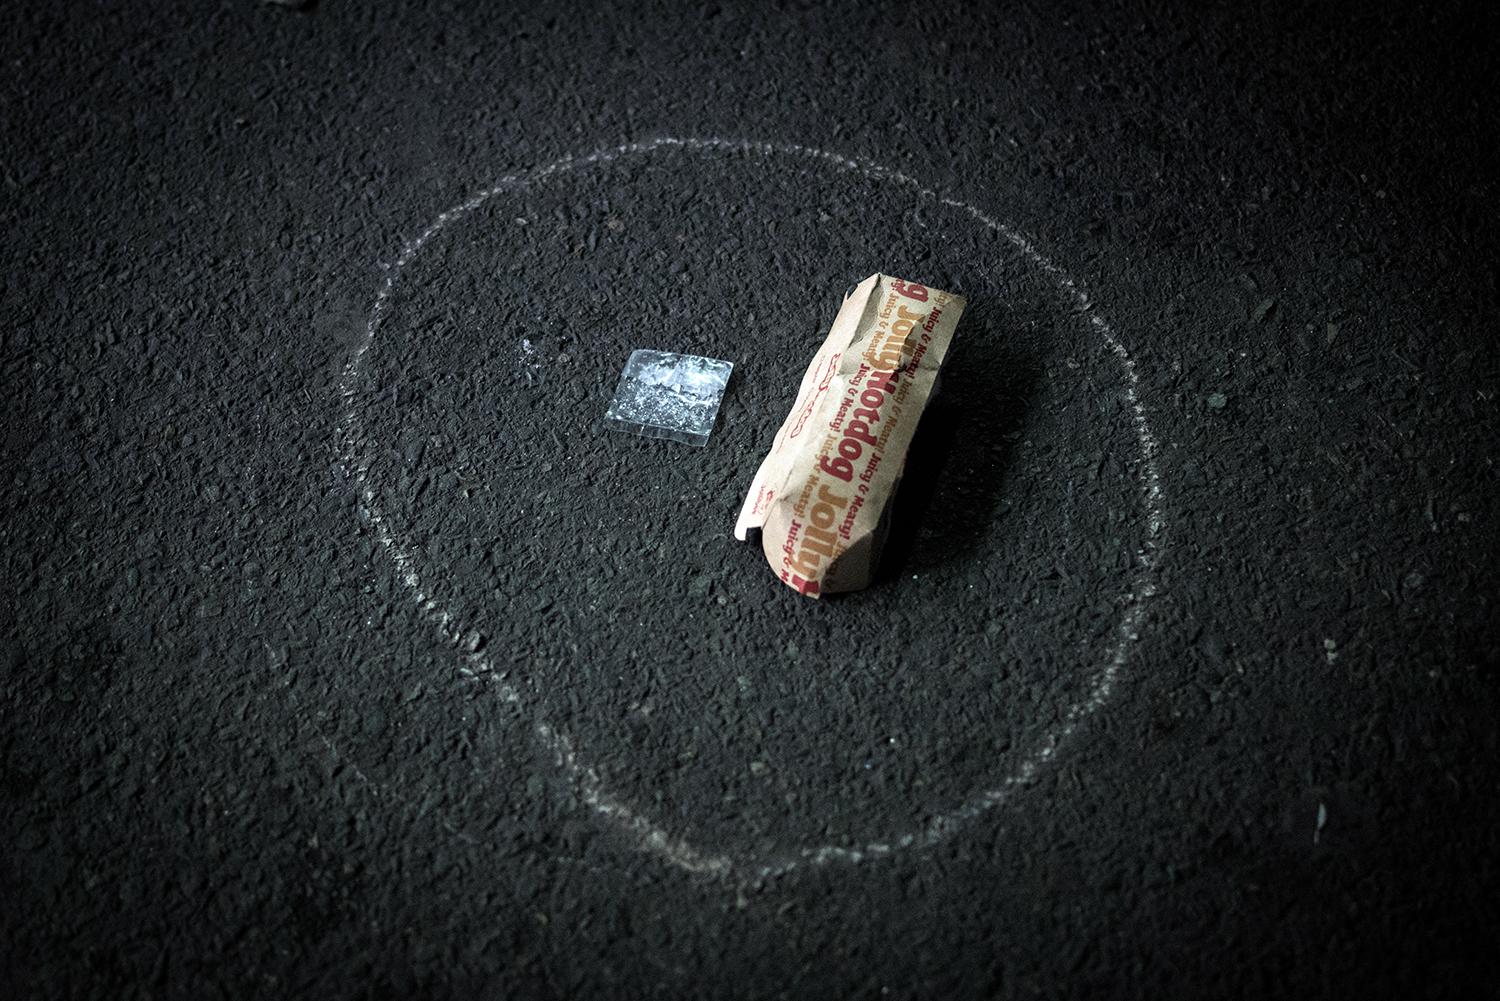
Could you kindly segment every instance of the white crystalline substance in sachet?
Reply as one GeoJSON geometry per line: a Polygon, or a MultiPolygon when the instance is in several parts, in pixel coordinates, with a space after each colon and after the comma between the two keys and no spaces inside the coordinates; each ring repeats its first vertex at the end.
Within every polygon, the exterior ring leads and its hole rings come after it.
{"type": "Polygon", "coordinates": [[[662,438],[701,446],[705,445],[712,431],[721,400],[733,366],[731,362],[697,356],[642,349],[636,349],[630,356],[605,417],[606,427],[653,438],[662,438]]]}

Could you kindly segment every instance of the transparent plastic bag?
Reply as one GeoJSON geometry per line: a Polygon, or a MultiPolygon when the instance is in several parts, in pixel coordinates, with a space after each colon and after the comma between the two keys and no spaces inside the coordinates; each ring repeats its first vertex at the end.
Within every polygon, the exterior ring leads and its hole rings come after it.
{"type": "Polygon", "coordinates": [[[642,349],[631,352],[604,420],[606,427],[650,438],[661,438],[701,446],[706,444],[712,432],[722,397],[733,367],[731,362],[697,356],[642,349]]]}

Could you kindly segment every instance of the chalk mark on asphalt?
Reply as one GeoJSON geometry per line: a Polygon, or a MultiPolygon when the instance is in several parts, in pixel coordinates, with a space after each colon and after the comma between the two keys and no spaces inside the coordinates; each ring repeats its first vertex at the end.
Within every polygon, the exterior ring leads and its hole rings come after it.
{"type": "MultiPolygon", "coordinates": [[[[687,872],[717,878],[770,879],[804,866],[865,862],[936,845],[979,816],[1007,802],[1015,790],[1031,784],[1087,720],[1108,703],[1138,635],[1149,601],[1156,595],[1166,527],[1156,457],[1158,446],[1138,394],[1139,380],[1135,361],[1084,291],[1066,271],[1039,252],[1030,239],[969,204],[941,194],[901,172],[867,161],[801,145],[715,138],[661,138],[599,150],[583,157],[567,156],[531,170],[512,173],[438,215],[418,236],[406,241],[386,273],[368,317],[363,338],[346,365],[338,387],[345,412],[336,432],[341,462],[357,484],[360,499],[379,542],[417,606],[447,643],[462,650],[463,630],[417,572],[413,550],[394,536],[369,477],[371,459],[357,407],[355,381],[372,346],[401,272],[436,234],[498,195],[523,189],[554,176],[670,148],[719,154],[800,157],[910,189],[919,197],[962,212],[1010,242],[1029,262],[1051,277],[1120,363],[1141,459],[1137,478],[1148,531],[1135,556],[1135,568],[1103,667],[1095,674],[1085,699],[1070,706],[1060,726],[1048,733],[1012,773],[914,830],[850,847],[828,844],[746,857],[704,850],[674,835],[611,791],[568,736],[532,710],[532,735],[587,806],[645,850],[687,872]]],[[[458,672],[466,679],[488,685],[504,703],[528,712],[521,694],[483,653],[463,652],[458,672]]]]}

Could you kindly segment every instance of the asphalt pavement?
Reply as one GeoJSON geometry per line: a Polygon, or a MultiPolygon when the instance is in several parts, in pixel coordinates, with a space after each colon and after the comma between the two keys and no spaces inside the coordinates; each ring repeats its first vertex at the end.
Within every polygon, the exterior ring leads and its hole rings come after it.
{"type": "Polygon", "coordinates": [[[1479,4],[656,5],[243,3],[18,5],[1,40],[4,395],[3,671],[0,675],[0,995],[18,998],[447,998],[1488,997],[1500,980],[1496,397],[1500,389],[1496,18],[1479,4]],[[741,500],[846,289],[876,270],[963,294],[969,305],[912,448],[879,578],[866,590],[813,602],[786,588],[732,529],[741,500]],[[699,354],[735,363],[714,434],[702,448],[611,431],[602,415],[634,348],[699,354]]]}

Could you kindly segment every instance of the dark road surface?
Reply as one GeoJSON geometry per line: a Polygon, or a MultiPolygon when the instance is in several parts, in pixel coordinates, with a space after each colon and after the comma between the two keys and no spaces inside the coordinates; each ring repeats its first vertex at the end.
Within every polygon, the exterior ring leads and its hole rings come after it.
{"type": "Polygon", "coordinates": [[[3,57],[4,672],[0,676],[0,996],[134,998],[1487,997],[1500,976],[1497,490],[1500,280],[1496,20],[1478,5],[1300,6],[1105,4],[773,10],[321,3],[300,11],[263,3],[12,5],[3,57]],[[891,549],[875,587],[818,603],[797,597],[730,533],[737,508],[845,288],[877,269],[961,293],[970,303],[908,465],[891,549]],[[736,363],[714,437],[701,449],[605,431],[599,421],[631,349],[700,353],[736,363]]]}

